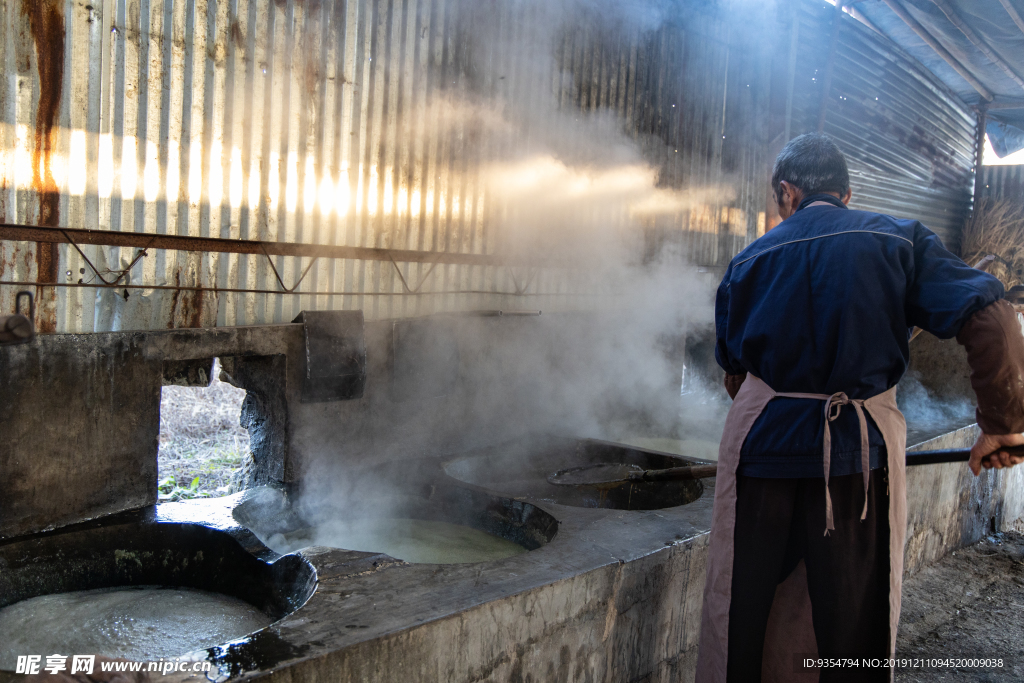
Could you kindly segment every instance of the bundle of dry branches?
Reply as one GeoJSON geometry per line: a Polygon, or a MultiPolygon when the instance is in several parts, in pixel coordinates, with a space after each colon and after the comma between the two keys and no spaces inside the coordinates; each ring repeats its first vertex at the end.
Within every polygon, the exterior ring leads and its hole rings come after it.
{"type": "Polygon", "coordinates": [[[987,255],[995,255],[995,261],[988,265],[986,270],[1001,280],[1007,288],[1024,283],[1024,208],[1018,203],[990,198],[982,198],[977,201],[973,215],[967,222],[962,234],[961,251],[963,260],[970,265],[974,265],[987,255]]]}

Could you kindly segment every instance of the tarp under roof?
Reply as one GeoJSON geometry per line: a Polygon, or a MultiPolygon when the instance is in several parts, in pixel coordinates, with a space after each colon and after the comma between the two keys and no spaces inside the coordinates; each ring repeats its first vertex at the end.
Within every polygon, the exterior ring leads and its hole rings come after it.
{"type": "Polygon", "coordinates": [[[969,104],[983,104],[982,95],[894,11],[893,5],[902,9],[926,31],[985,88],[994,96],[993,105],[988,111],[987,132],[997,156],[1002,157],[1024,148],[1024,26],[1017,25],[1024,13],[1024,0],[846,0],[844,6],[858,11],[881,32],[919,61],[969,104]],[[969,37],[955,22],[960,22],[974,35],[969,37]],[[991,58],[986,51],[1007,64],[1006,69],[991,58]],[[1012,108],[1000,108],[1008,103],[1016,105],[1012,108]]]}

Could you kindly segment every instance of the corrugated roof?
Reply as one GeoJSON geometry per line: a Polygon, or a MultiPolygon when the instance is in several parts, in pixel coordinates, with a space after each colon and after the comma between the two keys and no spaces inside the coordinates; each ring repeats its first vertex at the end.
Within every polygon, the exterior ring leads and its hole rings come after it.
{"type": "Polygon", "coordinates": [[[990,108],[987,131],[997,154],[1002,157],[1024,147],[1024,19],[1024,4],[1017,0],[879,0],[843,2],[861,13],[885,35],[919,61],[968,104],[981,104],[985,99],[971,83],[926,41],[929,35],[970,75],[999,102],[1016,101],[1018,106],[1011,108],[990,108]],[[920,31],[911,28],[899,13],[907,14],[928,35],[923,38],[920,31]]]}

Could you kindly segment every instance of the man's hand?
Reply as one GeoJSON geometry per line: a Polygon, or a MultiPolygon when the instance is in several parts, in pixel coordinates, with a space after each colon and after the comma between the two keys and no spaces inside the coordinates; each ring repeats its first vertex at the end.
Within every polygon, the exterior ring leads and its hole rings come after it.
{"type": "Polygon", "coordinates": [[[969,466],[975,476],[980,474],[982,467],[986,469],[1000,469],[1024,463],[1024,456],[1013,456],[998,449],[1002,447],[1024,445],[1024,434],[991,435],[982,432],[971,450],[969,466]]]}

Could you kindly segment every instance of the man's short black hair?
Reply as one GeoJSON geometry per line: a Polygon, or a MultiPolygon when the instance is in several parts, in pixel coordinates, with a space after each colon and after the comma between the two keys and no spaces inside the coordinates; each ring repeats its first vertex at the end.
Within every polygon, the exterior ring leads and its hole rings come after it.
{"type": "Polygon", "coordinates": [[[786,181],[803,191],[805,195],[834,192],[844,195],[849,188],[849,173],[845,157],[832,138],[824,134],[808,133],[797,137],[790,141],[779,154],[774,164],[771,183],[777,197],[781,197],[781,182],[786,181]]]}

